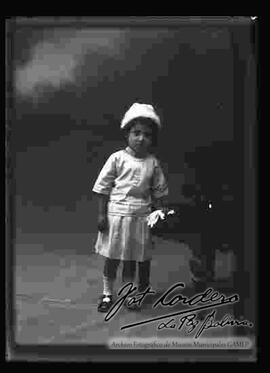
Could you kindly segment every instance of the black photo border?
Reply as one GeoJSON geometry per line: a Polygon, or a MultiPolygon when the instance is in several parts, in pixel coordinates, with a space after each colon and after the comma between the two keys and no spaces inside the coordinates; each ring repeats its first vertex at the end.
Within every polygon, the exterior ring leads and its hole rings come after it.
{"type": "Polygon", "coordinates": [[[51,17],[25,17],[11,18],[6,21],[6,75],[7,79],[6,88],[6,197],[6,245],[5,249],[6,257],[6,280],[5,284],[6,296],[6,361],[28,361],[97,362],[101,361],[106,362],[144,362],[219,361],[255,361],[254,351],[246,350],[159,350],[112,350],[102,345],[44,345],[40,346],[34,345],[19,345],[15,343],[14,327],[15,321],[13,292],[14,286],[13,270],[15,261],[14,255],[15,223],[15,207],[13,199],[16,189],[16,181],[13,173],[14,167],[13,148],[10,142],[13,119],[13,92],[12,39],[17,29],[26,26],[42,27],[46,26],[63,27],[89,26],[150,27],[156,26],[177,27],[189,24],[199,25],[203,22],[213,25],[225,24],[236,29],[246,24],[250,24],[250,36],[253,47],[253,63],[251,67],[253,79],[246,81],[245,95],[242,115],[250,120],[244,125],[244,168],[245,202],[249,202],[246,206],[245,239],[249,246],[246,250],[255,250],[257,243],[257,187],[256,183],[257,175],[257,150],[258,106],[258,24],[259,20],[255,17],[209,16],[130,16],[108,17],[51,17]]]}

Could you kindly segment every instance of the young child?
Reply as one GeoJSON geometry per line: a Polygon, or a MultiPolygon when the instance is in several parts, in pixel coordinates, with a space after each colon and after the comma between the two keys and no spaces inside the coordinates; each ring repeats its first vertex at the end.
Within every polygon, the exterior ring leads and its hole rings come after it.
{"type": "Polygon", "coordinates": [[[147,223],[147,217],[154,208],[163,208],[168,191],[168,187],[164,175],[157,159],[150,151],[151,147],[156,145],[158,131],[161,127],[160,119],[151,105],[134,103],[125,114],[120,127],[126,138],[128,146],[124,149],[113,153],[108,159],[102,169],[92,189],[98,196],[98,235],[95,247],[97,253],[105,257],[103,276],[104,289],[98,305],[98,311],[107,313],[113,302],[113,286],[116,276],[119,263],[123,260],[122,283],[134,282],[136,271],[136,262],[138,262],[138,292],[142,291],[149,286],[150,270],[150,264],[153,246],[150,229],[147,223]]]}

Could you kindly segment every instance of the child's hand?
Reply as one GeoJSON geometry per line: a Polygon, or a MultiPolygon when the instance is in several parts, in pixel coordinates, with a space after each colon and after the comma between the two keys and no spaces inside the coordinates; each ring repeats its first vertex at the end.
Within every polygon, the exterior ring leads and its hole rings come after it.
{"type": "Polygon", "coordinates": [[[107,216],[103,215],[99,215],[98,218],[98,230],[101,232],[103,232],[107,230],[108,228],[108,221],[107,216]]]}

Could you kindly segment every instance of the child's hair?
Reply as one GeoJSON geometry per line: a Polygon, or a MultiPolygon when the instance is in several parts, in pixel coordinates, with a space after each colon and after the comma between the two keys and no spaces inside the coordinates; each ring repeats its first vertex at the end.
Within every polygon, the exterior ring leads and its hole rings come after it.
{"type": "Polygon", "coordinates": [[[127,142],[128,140],[128,136],[131,129],[131,128],[139,122],[146,125],[150,126],[152,130],[152,134],[151,145],[152,147],[156,147],[157,146],[158,130],[157,124],[151,119],[146,117],[137,117],[129,122],[127,126],[123,129],[121,130],[127,142]]]}

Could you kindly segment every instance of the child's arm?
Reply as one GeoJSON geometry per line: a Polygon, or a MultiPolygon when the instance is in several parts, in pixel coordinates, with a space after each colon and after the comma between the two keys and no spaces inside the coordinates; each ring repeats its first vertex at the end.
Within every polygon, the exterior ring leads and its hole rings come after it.
{"type": "Polygon", "coordinates": [[[153,206],[155,210],[161,209],[164,211],[162,212],[167,212],[168,208],[168,186],[162,169],[158,163],[155,168],[154,170],[152,186],[152,190],[153,206]]]}
{"type": "Polygon", "coordinates": [[[153,206],[155,210],[159,210],[159,209],[163,210],[164,213],[168,212],[169,208],[168,207],[168,196],[162,196],[164,197],[154,199],[153,204],[153,206]]]}
{"type": "Polygon", "coordinates": [[[102,194],[97,194],[98,198],[98,230],[102,232],[103,231],[107,230],[108,226],[107,211],[108,197],[109,199],[108,195],[102,194]]]}
{"type": "Polygon", "coordinates": [[[99,231],[105,231],[108,227],[107,210],[107,206],[109,198],[110,193],[112,189],[114,181],[116,177],[116,167],[115,163],[116,161],[114,153],[108,159],[102,169],[96,181],[92,190],[98,197],[98,227],[99,231]]]}

